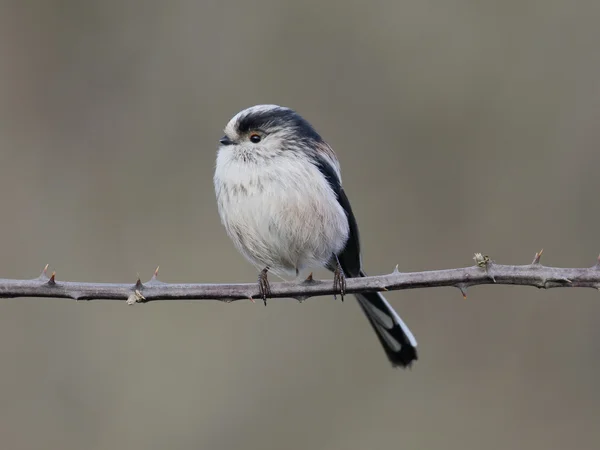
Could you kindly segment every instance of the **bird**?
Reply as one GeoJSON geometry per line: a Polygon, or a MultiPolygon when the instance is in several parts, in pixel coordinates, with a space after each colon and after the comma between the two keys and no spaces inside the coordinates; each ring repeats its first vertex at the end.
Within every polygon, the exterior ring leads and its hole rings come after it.
{"type": "MultiPolygon", "coordinates": [[[[219,140],[214,177],[214,185],[220,219],[229,237],[239,252],[260,271],[258,278],[259,291],[265,303],[270,293],[268,274],[298,276],[306,270],[325,267],[334,273],[334,288],[343,298],[346,278],[365,277],[361,257],[358,225],[342,183],[341,168],[336,154],[311,124],[293,109],[272,104],[260,104],[243,109],[232,117],[224,128],[224,136],[219,140]]],[[[410,330],[382,294],[378,292],[355,293],[359,305],[376,334],[392,366],[404,368],[409,367],[417,360],[417,341],[410,330]]]]}

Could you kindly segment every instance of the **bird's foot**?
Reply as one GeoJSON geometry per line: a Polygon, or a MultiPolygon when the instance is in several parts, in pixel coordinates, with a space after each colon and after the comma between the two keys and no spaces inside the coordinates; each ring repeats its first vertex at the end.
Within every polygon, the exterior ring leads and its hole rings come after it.
{"type": "Polygon", "coordinates": [[[335,292],[339,292],[342,301],[344,300],[344,296],[346,292],[346,277],[338,260],[334,272],[333,286],[334,292],[334,299],[337,298],[335,292]]]}
{"type": "Polygon", "coordinates": [[[267,276],[269,267],[265,267],[259,274],[258,279],[259,295],[263,300],[265,307],[267,303],[267,298],[271,298],[271,294],[270,285],[267,276]]]}

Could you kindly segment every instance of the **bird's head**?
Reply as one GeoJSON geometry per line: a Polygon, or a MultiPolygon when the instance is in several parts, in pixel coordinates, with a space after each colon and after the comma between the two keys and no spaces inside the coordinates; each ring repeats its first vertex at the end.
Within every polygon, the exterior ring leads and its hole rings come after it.
{"type": "Polygon", "coordinates": [[[221,150],[229,150],[255,160],[273,158],[287,153],[289,156],[301,154],[309,155],[328,147],[323,139],[307,121],[292,109],[275,105],[256,105],[243,110],[238,113],[229,121],[224,130],[225,134],[219,141],[221,150]]]}

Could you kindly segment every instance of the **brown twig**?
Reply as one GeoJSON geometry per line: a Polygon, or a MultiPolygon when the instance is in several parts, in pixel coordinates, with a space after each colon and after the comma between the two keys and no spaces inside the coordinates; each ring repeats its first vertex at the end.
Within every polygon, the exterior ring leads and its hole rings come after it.
{"type": "MultiPolygon", "coordinates": [[[[391,274],[350,279],[346,280],[346,293],[352,293],[438,287],[448,286],[458,288],[464,297],[468,288],[475,285],[494,284],[531,286],[543,289],[562,287],[586,287],[600,290],[600,255],[595,265],[589,268],[558,268],[540,265],[541,251],[536,254],[532,263],[527,265],[502,265],[494,263],[489,257],[478,253],[473,257],[477,265],[470,267],[419,272],[402,273],[395,269],[391,274]]],[[[247,300],[259,295],[257,283],[233,284],[175,284],[163,283],[157,279],[158,267],[150,280],[143,284],[139,278],[134,284],[92,283],[58,281],[54,272],[48,277],[46,266],[39,277],[29,280],[0,279],[0,298],[26,297],[68,298],[78,300],[126,300],[128,304],[161,300],[219,300],[224,301],[247,300]]],[[[332,280],[321,281],[314,280],[311,275],[304,283],[282,282],[271,284],[271,298],[289,297],[303,300],[309,297],[335,294],[332,280]]]]}

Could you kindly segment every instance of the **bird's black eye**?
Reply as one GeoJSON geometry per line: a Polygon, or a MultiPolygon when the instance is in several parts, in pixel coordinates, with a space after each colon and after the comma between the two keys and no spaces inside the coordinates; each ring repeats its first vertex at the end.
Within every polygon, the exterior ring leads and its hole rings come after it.
{"type": "Polygon", "coordinates": [[[261,137],[260,135],[256,133],[252,133],[250,136],[250,141],[255,144],[260,142],[261,141],[261,137]]]}

